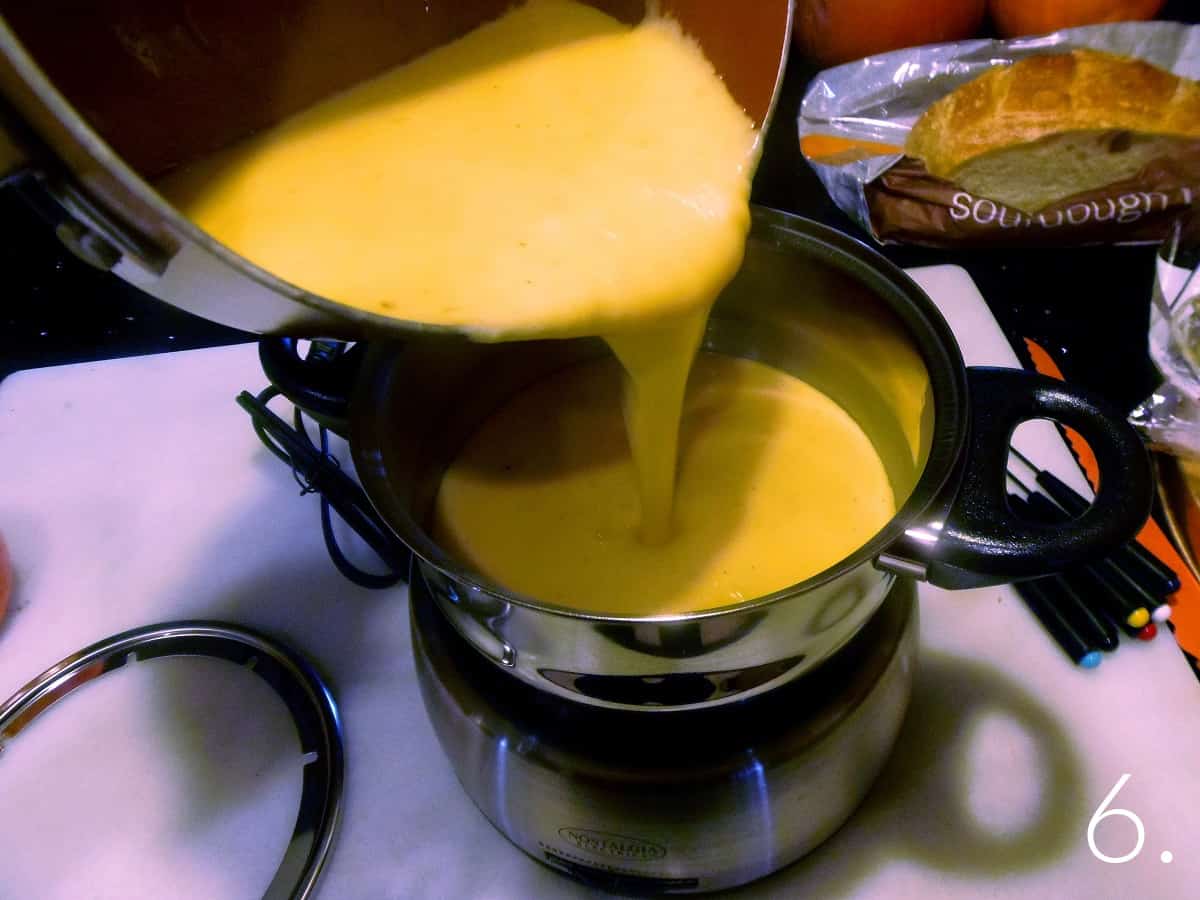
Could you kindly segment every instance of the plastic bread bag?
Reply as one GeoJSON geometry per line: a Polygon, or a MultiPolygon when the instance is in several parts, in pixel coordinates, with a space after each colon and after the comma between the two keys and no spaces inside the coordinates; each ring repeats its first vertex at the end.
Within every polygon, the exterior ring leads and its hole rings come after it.
{"type": "Polygon", "coordinates": [[[1152,447],[1182,457],[1200,459],[1200,212],[1199,208],[1173,224],[1170,234],[1160,250],[1156,265],[1149,339],[1150,354],[1164,379],[1162,385],[1130,415],[1130,420],[1142,433],[1152,447]]]}
{"type": "Polygon", "coordinates": [[[1030,215],[987,198],[974,196],[955,184],[929,175],[920,161],[904,156],[903,148],[912,126],[930,104],[994,67],[1036,55],[1088,48],[1139,59],[1187,78],[1200,79],[1200,26],[1163,22],[1137,22],[1074,28],[1036,37],[1010,40],[973,40],[906,49],[867,58],[820,72],[807,89],[799,115],[800,148],[837,205],[881,243],[912,243],[943,247],[986,246],[1077,246],[1087,244],[1160,243],[1174,220],[1200,197],[1200,140],[1183,152],[1149,163],[1133,178],[1070,197],[1030,215]]]}

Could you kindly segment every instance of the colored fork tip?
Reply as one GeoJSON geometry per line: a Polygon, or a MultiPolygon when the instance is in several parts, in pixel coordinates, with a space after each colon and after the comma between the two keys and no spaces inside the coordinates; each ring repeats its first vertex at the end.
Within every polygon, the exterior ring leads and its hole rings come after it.
{"type": "Polygon", "coordinates": [[[1078,665],[1083,668],[1093,669],[1099,666],[1102,660],[1101,652],[1097,651],[1090,651],[1078,660],[1078,665]]]}
{"type": "Polygon", "coordinates": [[[1143,606],[1135,610],[1127,616],[1126,621],[1129,626],[1135,628],[1141,628],[1150,622],[1150,614],[1143,606]]]}
{"type": "Polygon", "coordinates": [[[1150,623],[1140,630],[1136,636],[1137,639],[1141,641],[1149,641],[1154,639],[1158,635],[1158,630],[1154,623],[1150,623]]]}
{"type": "Polygon", "coordinates": [[[1163,603],[1152,611],[1151,620],[1155,623],[1163,623],[1170,619],[1172,614],[1172,609],[1169,604],[1163,603]]]}

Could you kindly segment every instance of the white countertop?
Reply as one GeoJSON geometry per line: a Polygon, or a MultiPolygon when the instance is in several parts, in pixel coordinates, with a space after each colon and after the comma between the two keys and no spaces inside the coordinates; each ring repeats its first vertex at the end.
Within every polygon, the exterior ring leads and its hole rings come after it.
{"type": "MultiPolygon", "coordinates": [[[[326,673],[342,709],[347,741],[346,806],[340,835],[318,898],[504,898],[596,896],[514,850],[475,810],[457,784],[423,714],[412,670],[404,590],[370,593],[346,583],[325,556],[314,497],[302,497],[283,465],[262,449],[233,396],[265,385],[253,346],[241,346],[32,371],[0,383],[0,524],[17,568],[15,609],[0,630],[0,698],[81,646],[128,628],[181,617],[219,619],[263,629],[306,654],[326,673]]],[[[1007,588],[952,594],[922,587],[922,655],[912,708],[895,754],[863,808],[832,840],[802,862],[735,895],[741,897],[968,898],[1191,897],[1200,891],[1200,688],[1167,633],[1148,645],[1126,643],[1093,673],[1072,667],[1007,588]],[[1108,865],[1093,857],[1085,835],[1091,815],[1124,772],[1132,776],[1114,802],[1145,822],[1144,850],[1130,863],[1108,865]]],[[[269,880],[287,838],[299,788],[299,754],[282,707],[254,677],[225,663],[171,659],[128,666],[66,699],[8,745],[0,759],[0,898],[253,897],[269,880]]],[[[971,363],[1016,364],[997,327],[963,270],[942,266],[917,275],[946,311],[971,363]]],[[[1051,425],[1021,433],[1021,447],[1081,485],[1051,425]]],[[[1133,848],[1134,827],[1113,816],[1098,830],[1099,849],[1116,856],[1133,848]]]]}

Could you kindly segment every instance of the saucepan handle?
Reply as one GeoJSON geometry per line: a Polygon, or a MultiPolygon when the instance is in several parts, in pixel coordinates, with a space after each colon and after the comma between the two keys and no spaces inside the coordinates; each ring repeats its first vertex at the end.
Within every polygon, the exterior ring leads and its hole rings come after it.
{"type": "Polygon", "coordinates": [[[971,406],[970,432],[961,483],[934,541],[924,546],[926,578],[935,585],[950,588],[974,587],[1044,576],[1101,556],[1134,538],[1149,516],[1153,498],[1153,479],[1149,457],[1140,437],[1117,410],[1092,393],[1034,373],[1013,369],[974,367],[967,370],[971,406]],[[1074,429],[1088,442],[1098,462],[1100,481],[1093,504],[1075,519],[1051,526],[1016,516],[1008,504],[1006,478],[1011,436],[1020,423],[1036,419],[1050,419],[1074,429]]]}
{"type": "Polygon", "coordinates": [[[259,345],[260,361],[266,375],[287,399],[339,435],[346,437],[350,401],[365,349],[363,344],[348,345],[334,341],[313,341],[306,355],[301,355],[299,341],[294,338],[272,336],[261,338],[259,345]]]}

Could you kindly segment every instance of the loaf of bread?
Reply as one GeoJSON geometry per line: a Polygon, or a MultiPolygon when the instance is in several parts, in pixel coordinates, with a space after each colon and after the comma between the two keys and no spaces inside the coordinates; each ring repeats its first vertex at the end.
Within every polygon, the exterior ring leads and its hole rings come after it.
{"type": "Polygon", "coordinates": [[[979,197],[985,197],[1033,214],[1052,203],[1132,177],[1150,162],[1200,142],[1200,84],[1138,60],[1090,50],[1075,50],[1069,53],[1035,56],[988,71],[930,106],[913,127],[905,148],[908,155],[920,159],[930,174],[953,182],[979,197]]]}

